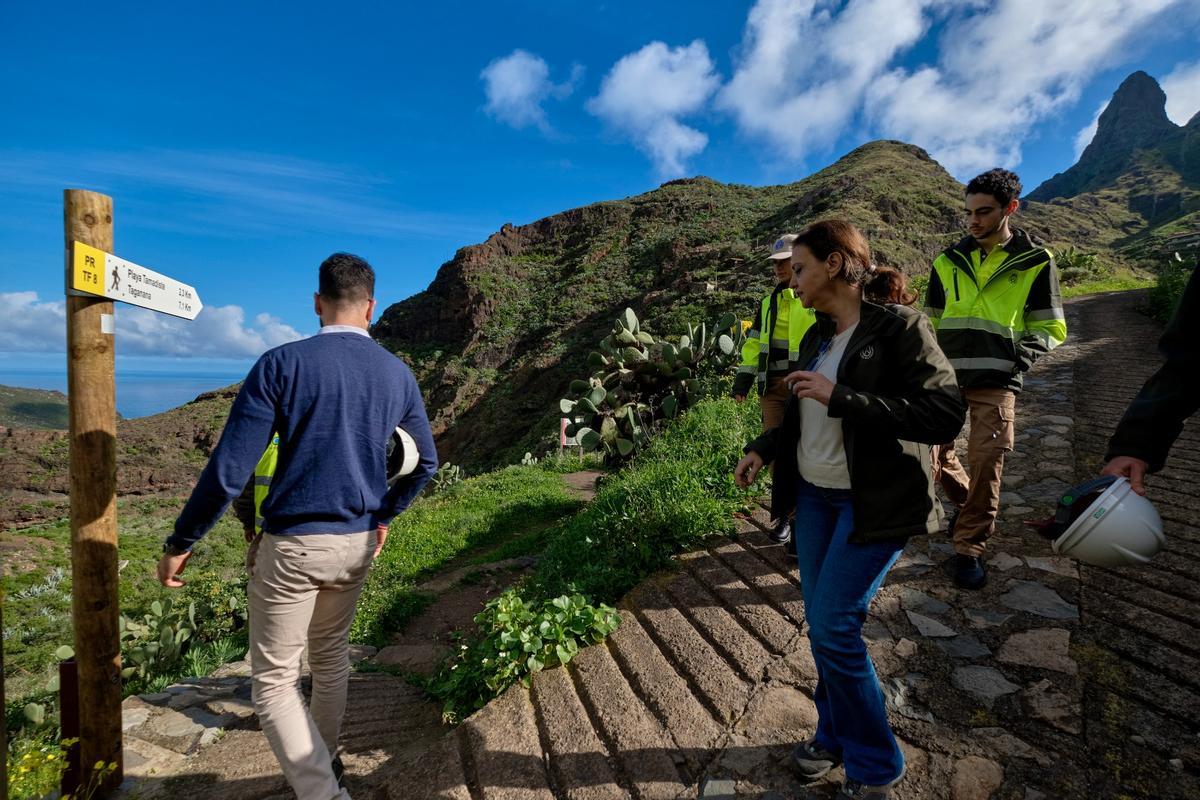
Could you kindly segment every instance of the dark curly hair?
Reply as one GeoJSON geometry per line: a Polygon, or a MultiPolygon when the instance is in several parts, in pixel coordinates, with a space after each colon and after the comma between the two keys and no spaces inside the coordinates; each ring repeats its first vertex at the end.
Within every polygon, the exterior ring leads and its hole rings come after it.
{"type": "Polygon", "coordinates": [[[1000,168],[994,168],[975,177],[967,185],[965,194],[987,194],[993,196],[1001,206],[1007,206],[1013,199],[1019,199],[1022,189],[1022,185],[1018,176],[1013,172],[1000,168]]]}

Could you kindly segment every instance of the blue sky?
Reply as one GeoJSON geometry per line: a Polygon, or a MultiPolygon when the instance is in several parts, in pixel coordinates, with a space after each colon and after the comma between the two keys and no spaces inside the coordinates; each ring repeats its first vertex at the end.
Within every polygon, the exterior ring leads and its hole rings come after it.
{"type": "Polygon", "coordinates": [[[423,289],[459,246],[480,242],[506,222],[521,224],[579,205],[641,193],[672,177],[702,174],[727,182],[762,184],[796,181],[872,138],[901,138],[926,148],[961,179],[996,163],[1018,169],[1029,188],[1074,162],[1079,135],[1127,73],[1142,68],[1165,84],[1172,116],[1181,122],[1200,109],[1199,0],[1003,0],[994,3],[933,0],[606,2],[441,3],[437,4],[216,2],[189,8],[166,3],[73,4],[5,3],[0,10],[6,65],[0,73],[0,317],[0,354],[61,352],[63,335],[61,189],[93,188],[115,197],[116,254],[197,286],[207,309],[190,324],[127,307],[118,309],[117,349],[123,355],[174,359],[252,358],[267,347],[316,331],[311,299],[317,263],[335,249],[360,253],[377,266],[377,294],[385,307],[423,289]]]}

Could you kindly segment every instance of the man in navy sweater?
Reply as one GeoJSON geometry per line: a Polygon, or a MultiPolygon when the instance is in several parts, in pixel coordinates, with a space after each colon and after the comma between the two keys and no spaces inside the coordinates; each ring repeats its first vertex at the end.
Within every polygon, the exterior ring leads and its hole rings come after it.
{"type": "Polygon", "coordinates": [[[270,350],[251,369],[235,401],[219,442],[165,544],[157,578],[167,587],[177,587],[193,546],[212,527],[245,484],[275,431],[279,434],[278,459],[269,494],[262,506],[263,536],[250,581],[250,652],[254,705],[262,727],[298,800],[350,798],[341,784],[341,763],[336,757],[338,735],[345,708],[349,669],[348,632],[366,573],[383,546],[390,521],[413,501],[437,468],[438,461],[419,387],[405,364],[371,339],[367,331],[375,309],[373,268],[359,257],[339,252],[321,264],[314,308],[323,325],[318,335],[270,350]],[[386,446],[397,425],[411,435],[420,455],[416,470],[388,486],[386,446]],[[307,644],[313,696],[306,710],[299,686],[301,657],[307,644]]]}

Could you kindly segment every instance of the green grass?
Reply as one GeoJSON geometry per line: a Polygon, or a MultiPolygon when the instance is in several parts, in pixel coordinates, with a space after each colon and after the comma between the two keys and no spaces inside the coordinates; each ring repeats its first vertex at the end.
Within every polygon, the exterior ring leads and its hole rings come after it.
{"type": "MultiPolygon", "coordinates": [[[[54,650],[62,644],[72,644],[71,599],[70,526],[67,518],[17,531],[0,533],[0,541],[17,536],[44,542],[46,546],[26,548],[34,562],[34,569],[3,578],[4,600],[4,634],[6,694],[12,699],[40,689],[51,674],[54,650]]],[[[142,614],[154,600],[177,595],[159,584],[153,571],[161,553],[161,545],[182,505],[180,500],[118,500],[118,562],[125,562],[119,574],[119,603],[124,615],[142,614]]],[[[243,568],[244,544],[239,524],[225,516],[197,547],[187,569],[192,572],[209,571],[228,576],[243,568]]]]}
{"type": "Polygon", "coordinates": [[[735,488],[731,476],[744,446],[761,428],[757,402],[738,404],[727,398],[704,400],[672,423],[624,470],[603,481],[593,501],[552,536],[530,585],[531,595],[543,599],[578,591],[594,602],[612,603],[650,573],[667,566],[673,554],[696,546],[708,536],[732,532],[732,513],[746,505],[748,494],[735,488]]]}
{"type": "Polygon", "coordinates": [[[479,632],[425,685],[428,692],[442,702],[444,719],[458,721],[516,682],[549,665],[568,662],[582,646],[603,639],[620,621],[609,605],[651,573],[669,566],[675,554],[696,547],[709,537],[733,532],[733,512],[745,507],[752,493],[736,489],[731,476],[745,443],[760,430],[759,405],[753,401],[740,404],[725,398],[702,401],[671,423],[624,469],[605,478],[591,504],[547,533],[545,554],[533,576],[492,600],[475,619],[479,632]]]}
{"type": "Polygon", "coordinates": [[[1116,291],[1122,291],[1147,288],[1155,284],[1154,278],[1148,278],[1130,273],[1125,273],[1062,287],[1062,297],[1072,297],[1116,291]]]}
{"type": "Polygon", "coordinates": [[[381,645],[429,602],[415,589],[419,578],[464,553],[493,548],[530,530],[542,529],[575,512],[582,503],[568,495],[558,472],[538,466],[513,466],[460,482],[442,493],[422,498],[393,522],[385,549],[372,568],[358,603],[356,618],[351,629],[351,641],[381,645]]]}

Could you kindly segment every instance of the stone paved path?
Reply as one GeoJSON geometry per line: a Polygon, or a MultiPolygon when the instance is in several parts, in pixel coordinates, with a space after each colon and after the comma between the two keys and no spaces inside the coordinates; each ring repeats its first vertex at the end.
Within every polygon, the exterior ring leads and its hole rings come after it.
{"type": "MultiPolygon", "coordinates": [[[[1038,364],[1019,403],[1017,448],[1007,463],[1002,522],[990,554],[990,585],[978,593],[955,590],[944,568],[952,549],[944,539],[914,538],[880,593],[864,631],[910,766],[895,796],[902,799],[1199,798],[1200,789],[1200,538],[1189,513],[1200,509],[1200,434],[1190,425],[1168,469],[1150,487],[1166,522],[1171,545],[1151,566],[1137,570],[1080,570],[1021,525],[1022,518],[1045,515],[1061,490],[1096,471],[1104,442],[1125,405],[1155,365],[1156,326],[1134,312],[1137,295],[1093,297],[1068,305],[1071,341],[1038,364]]],[[[506,800],[641,798],[832,798],[841,770],[815,786],[799,786],[786,765],[791,746],[814,728],[811,694],[815,681],[794,568],[762,532],[767,516],[761,509],[736,538],[678,558],[678,569],[645,582],[621,603],[622,626],[606,643],[587,649],[568,667],[540,672],[528,689],[519,685],[445,735],[432,735],[430,706],[390,675],[356,675],[346,729],[346,760],[356,798],[506,800]]],[[[252,717],[247,729],[237,729],[143,784],[143,791],[200,798],[288,796],[252,717]]]]}

